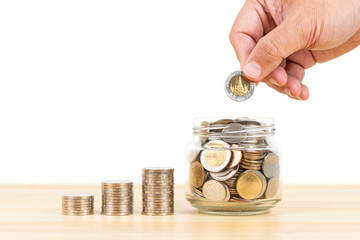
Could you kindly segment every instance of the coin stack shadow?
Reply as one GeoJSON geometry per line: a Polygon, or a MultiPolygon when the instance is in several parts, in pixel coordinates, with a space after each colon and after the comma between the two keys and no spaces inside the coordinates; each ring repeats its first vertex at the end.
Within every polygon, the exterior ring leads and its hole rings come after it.
{"type": "Polygon", "coordinates": [[[142,214],[145,215],[157,216],[174,215],[174,168],[144,168],[142,171],[142,183],[143,205],[142,214]]]}
{"type": "Polygon", "coordinates": [[[69,194],[64,194],[62,197],[62,213],[63,215],[76,216],[81,216],[90,215],[94,214],[94,195],[90,194],[80,193],[73,193],[69,194]]]}
{"type": "Polygon", "coordinates": [[[110,180],[102,182],[102,210],[101,215],[119,216],[124,216],[133,214],[133,184],[131,181],[123,180],[110,180]]]}

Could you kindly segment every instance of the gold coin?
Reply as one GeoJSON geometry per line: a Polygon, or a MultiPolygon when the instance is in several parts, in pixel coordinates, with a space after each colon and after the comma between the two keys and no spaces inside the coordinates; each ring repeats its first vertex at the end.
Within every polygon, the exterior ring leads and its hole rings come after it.
{"type": "Polygon", "coordinates": [[[206,177],[206,172],[202,166],[201,163],[197,162],[193,162],[190,167],[190,182],[195,188],[199,188],[200,187],[204,184],[206,177]]]}
{"type": "Polygon", "coordinates": [[[229,88],[232,93],[237,96],[243,96],[249,93],[250,89],[250,83],[247,81],[245,79],[242,75],[236,75],[230,79],[230,86],[229,88]]]}
{"type": "Polygon", "coordinates": [[[226,200],[227,196],[228,196],[228,192],[225,187],[225,185],[215,180],[210,180],[205,183],[203,187],[203,193],[206,199],[210,200],[211,201],[222,201],[226,200]]]}
{"type": "Polygon", "coordinates": [[[211,167],[217,167],[224,163],[226,155],[226,154],[225,150],[207,150],[205,154],[206,163],[211,167]]]}
{"type": "Polygon", "coordinates": [[[236,189],[238,193],[242,198],[247,199],[255,199],[261,196],[263,193],[265,189],[266,185],[266,180],[265,178],[260,172],[256,171],[248,170],[241,174],[236,184],[236,189]]]}

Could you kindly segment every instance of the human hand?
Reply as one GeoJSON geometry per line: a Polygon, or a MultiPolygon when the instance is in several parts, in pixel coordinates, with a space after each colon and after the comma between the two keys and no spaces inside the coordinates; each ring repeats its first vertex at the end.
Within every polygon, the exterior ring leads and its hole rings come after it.
{"type": "Polygon", "coordinates": [[[255,82],[262,81],[279,92],[287,94],[291,98],[302,100],[308,99],[309,93],[307,86],[302,83],[305,73],[305,69],[312,67],[317,62],[322,63],[338,57],[357,47],[360,43],[360,0],[246,0],[233,25],[230,35],[230,40],[246,77],[255,82]]]}

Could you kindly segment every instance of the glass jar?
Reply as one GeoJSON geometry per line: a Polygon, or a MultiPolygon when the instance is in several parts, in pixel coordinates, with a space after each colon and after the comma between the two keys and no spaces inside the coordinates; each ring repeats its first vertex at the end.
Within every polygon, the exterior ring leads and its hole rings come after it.
{"type": "Polygon", "coordinates": [[[282,199],[282,182],[280,174],[281,158],[280,146],[274,140],[275,129],[273,120],[269,118],[253,118],[242,117],[231,119],[196,119],[193,130],[194,138],[191,144],[186,147],[186,159],[186,198],[199,212],[222,215],[249,215],[266,213],[282,199]]]}

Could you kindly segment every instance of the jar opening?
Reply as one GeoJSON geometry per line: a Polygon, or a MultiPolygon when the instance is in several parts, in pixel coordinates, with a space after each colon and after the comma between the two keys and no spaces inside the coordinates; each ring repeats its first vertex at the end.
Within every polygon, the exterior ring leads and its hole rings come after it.
{"type": "Polygon", "coordinates": [[[251,145],[256,145],[256,147],[261,147],[266,145],[266,138],[275,134],[275,126],[273,120],[270,118],[250,118],[240,117],[242,118],[222,119],[207,119],[201,118],[195,119],[195,125],[193,128],[193,134],[199,137],[201,141],[216,140],[222,140],[230,144],[239,144],[240,146],[251,145]]]}

